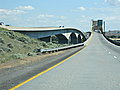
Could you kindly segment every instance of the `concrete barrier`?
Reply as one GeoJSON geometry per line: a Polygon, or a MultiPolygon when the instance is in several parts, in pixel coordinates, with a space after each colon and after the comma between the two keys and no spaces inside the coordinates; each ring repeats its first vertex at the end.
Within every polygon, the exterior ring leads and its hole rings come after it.
{"type": "Polygon", "coordinates": [[[112,40],[105,36],[104,32],[103,35],[109,42],[110,42],[118,46],[120,46],[120,43],[116,41],[112,40]]]}

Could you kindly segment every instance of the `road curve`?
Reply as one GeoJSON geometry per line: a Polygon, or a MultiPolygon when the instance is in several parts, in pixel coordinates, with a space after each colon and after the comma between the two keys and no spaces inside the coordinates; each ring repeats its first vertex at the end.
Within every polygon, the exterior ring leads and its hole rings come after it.
{"type": "Polygon", "coordinates": [[[17,88],[16,90],[120,90],[120,51],[120,47],[115,46],[110,43],[107,41],[105,39],[102,35],[103,34],[94,33],[92,40],[88,46],[83,50],[67,60],[67,61],[58,66],[46,73],[36,78],[17,88]]]}

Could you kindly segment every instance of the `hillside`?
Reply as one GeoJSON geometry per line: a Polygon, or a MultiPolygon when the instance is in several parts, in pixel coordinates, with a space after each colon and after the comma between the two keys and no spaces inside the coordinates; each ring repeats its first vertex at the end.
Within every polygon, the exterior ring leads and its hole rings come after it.
{"type": "Polygon", "coordinates": [[[0,28],[0,63],[5,63],[7,61],[11,60],[20,59],[30,56],[34,56],[38,54],[38,53],[37,49],[44,48],[53,48],[65,46],[66,45],[61,44],[57,44],[49,42],[50,43],[46,43],[46,42],[35,39],[33,39],[20,33],[7,30],[8,29],[0,28]]]}

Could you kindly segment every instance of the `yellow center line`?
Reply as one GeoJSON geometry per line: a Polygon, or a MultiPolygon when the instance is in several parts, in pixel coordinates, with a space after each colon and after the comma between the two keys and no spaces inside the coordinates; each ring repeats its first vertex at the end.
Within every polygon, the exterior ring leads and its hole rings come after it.
{"type": "Polygon", "coordinates": [[[83,49],[70,56],[62,61],[51,67],[40,73],[34,76],[23,82],[17,85],[10,89],[8,90],[14,90],[25,84],[30,81],[36,78],[49,71],[54,68],[63,63],[69,59],[77,54],[85,49],[89,44],[92,38],[91,36],[89,41],[83,49]]]}

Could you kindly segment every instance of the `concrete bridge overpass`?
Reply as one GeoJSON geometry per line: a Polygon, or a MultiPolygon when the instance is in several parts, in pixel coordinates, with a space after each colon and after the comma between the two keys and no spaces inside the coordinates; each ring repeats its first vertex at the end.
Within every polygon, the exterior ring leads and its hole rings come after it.
{"type": "Polygon", "coordinates": [[[65,44],[75,44],[80,43],[86,40],[86,38],[83,33],[79,30],[74,28],[70,28],[58,27],[21,27],[5,26],[1,26],[9,30],[16,31],[14,32],[19,32],[28,36],[32,38],[39,39],[47,42],[51,42],[52,39],[51,38],[53,35],[57,37],[58,41],[58,43],[65,44]]]}

